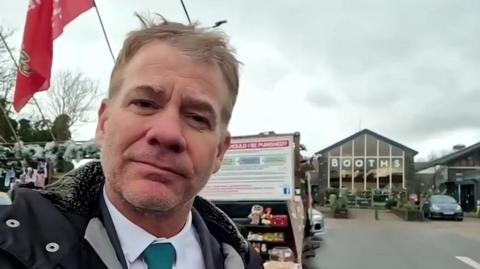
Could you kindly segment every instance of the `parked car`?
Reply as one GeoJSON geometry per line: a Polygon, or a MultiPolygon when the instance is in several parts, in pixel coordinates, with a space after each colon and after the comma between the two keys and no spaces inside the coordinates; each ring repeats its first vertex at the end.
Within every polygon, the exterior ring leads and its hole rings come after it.
{"type": "Polygon", "coordinates": [[[463,221],[463,211],[461,207],[453,197],[446,195],[433,195],[426,200],[423,206],[423,210],[425,218],[432,219],[437,218],[454,219],[459,221],[463,221]]]}
{"type": "Polygon", "coordinates": [[[318,239],[323,235],[325,234],[325,222],[323,214],[319,211],[315,209],[311,208],[310,232],[311,236],[318,239]]]}

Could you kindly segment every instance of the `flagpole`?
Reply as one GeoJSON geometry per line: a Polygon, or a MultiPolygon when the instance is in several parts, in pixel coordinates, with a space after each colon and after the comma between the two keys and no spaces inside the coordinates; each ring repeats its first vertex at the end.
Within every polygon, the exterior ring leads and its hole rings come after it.
{"type": "MultiPolygon", "coordinates": [[[[7,43],[2,33],[0,31],[0,37],[3,43],[7,49],[7,51],[10,55],[10,57],[14,59],[13,55],[12,54],[10,49],[8,49],[7,43]]],[[[7,87],[5,94],[5,100],[8,95],[8,93],[10,89],[8,88],[7,87]]],[[[9,111],[8,109],[7,111],[9,111]]]]}
{"type": "Polygon", "coordinates": [[[96,11],[98,19],[99,19],[100,25],[105,39],[111,56],[114,64],[115,64],[116,61],[115,58],[112,48],[107,35],[100,13],[96,3],[95,0],[91,0],[93,1],[93,5],[96,11]]]}
{"type": "Polygon", "coordinates": [[[192,24],[191,21],[191,20],[185,5],[183,1],[184,0],[180,0],[181,3],[187,18],[190,25],[192,24]]]}
{"type": "MultiPolygon", "coordinates": [[[[10,57],[14,64],[16,68],[16,69],[18,73],[19,67],[14,57],[8,44],[1,33],[0,34],[0,35],[5,47],[9,53],[10,57]]],[[[18,143],[19,142],[20,142],[19,138],[17,137],[16,133],[11,124],[5,111],[2,106],[0,106],[14,135],[18,143]]],[[[33,95],[32,98],[40,113],[43,121],[47,123],[46,119],[35,97],[33,95]]],[[[56,139],[50,127],[49,129],[47,124],[47,127],[51,136],[54,142],[56,139]]]]}
{"type": "Polygon", "coordinates": [[[47,127],[53,140],[55,142],[57,142],[55,137],[52,131],[53,126],[53,122],[52,124],[52,128],[48,128],[49,127],[47,123],[47,121],[35,97],[33,95],[32,98],[39,111],[41,115],[42,119],[47,127]]]}
{"type": "MultiPolygon", "coordinates": [[[[15,130],[12,125],[6,111],[5,110],[3,106],[3,105],[0,104],[0,109],[1,109],[3,114],[4,114],[5,119],[17,142],[20,142],[15,130]]],[[[11,58],[11,59],[15,60],[14,59],[13,55],[2,33],[0,31],[0,39],[1,39],[11,58]]],[[[2,136],[2,141],[3,139],[6,143],[7,141],[3,138],[2,136]]],[[[5,105],[6,103],[6,97],[5,99],[5,105]]]]}
{"type": "Polygon", "coordinates": [[[4,143],[9,143],[3,138],[0,134],[0,138],[3,142],[4,140],[4,143]]]}
{"type": "MultiPolygon", "coordinates": [[[[5,119],[15,138],[18,143],[20,142],[20,141],[17,135],[15,130],[12,125],[10,121],[10,119],[7,114],[2,105],[0,105],[0,109],[1,109],[3,114],[4,114],[5,119]]],[[[3,140],[3,137],[2,138],[3,140]]]]}

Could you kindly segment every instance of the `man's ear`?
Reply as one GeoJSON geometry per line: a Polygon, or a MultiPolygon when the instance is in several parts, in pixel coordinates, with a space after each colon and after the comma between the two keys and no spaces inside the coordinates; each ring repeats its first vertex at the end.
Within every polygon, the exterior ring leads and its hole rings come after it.
{"type": "Polygon", "coordinates": [[[213,173],[216,173],[220,168],[223,161],[224,156],[226,151],[227,151],[230,146],[231,142],[231,136],[229,132],[227,131],[226,131],[223,138],[220,142],[218,146],[217,153],[217,155],[215,159],[213,173]]]}
{"type": "Polygon", "coordinates": [[[102,146],[105,134],[105,124],[108,118],[108,99],[103,99],[100,107],[98,111],[98,119],[97,123],[95,136],[97,145],[101,148],[102,146]]]}

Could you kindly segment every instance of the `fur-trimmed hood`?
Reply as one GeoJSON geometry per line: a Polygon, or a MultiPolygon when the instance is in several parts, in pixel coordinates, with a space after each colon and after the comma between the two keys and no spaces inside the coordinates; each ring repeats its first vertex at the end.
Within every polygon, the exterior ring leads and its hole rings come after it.
{"type": "MultiPolygon", "coordinates": [[[[96,206],[105,181],[103,170],[99,161],[92,161],[79,168],[72,171],[56,182],[48,186],[41,191],[42,195],[51,201],[62,211],[82,215],[88,215],[96,206]]],[[[194,208],[200,215],[207,226],[210,232],[219,242],[231,245],[234,249],[240,253],[247,253],[249,249],[248,243],[243,237],[231,219],[222,211],[212,203],[198,196],[194,200],[194,208]]]]}

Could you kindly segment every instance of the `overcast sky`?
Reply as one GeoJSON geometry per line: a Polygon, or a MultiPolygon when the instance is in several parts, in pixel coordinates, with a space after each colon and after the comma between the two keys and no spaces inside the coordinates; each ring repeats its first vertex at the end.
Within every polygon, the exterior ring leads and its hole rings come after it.
{"type": "MultiPolygon", "coordinates": [[[[224,18],[229,22],[221,27],[230,37],[240,59],[244,63],[241,76],[241,89],[230,127],[233,135],[255,134],[272,130],[278,133],[300,132],[309,154],[322,149],[364,128],[370,129],[418,151],[420,158],[428,156],[433,151],[449,150],[454,144],[472,144],[480,141],[480,0],[432,0],[306,1],[184,0],[190,16],[207,27],[224,18]]],[[[98,80],[104,93],[107,86],[112,63],[94,10],[90,10],[72,22],[55,42],[54,71],[66,68],[81,71],[98,80]]],[[[160,13],[168,19],[187,22],[179,0],[152,1],[96,0],[115,53],[117,53],[127,32],[138,27],[139,23],[133,15],[134,11],[160,13]]],[[[28,1],[0,1],[0,24],[18,31],[12,42],[20,46],[28,1]]],[[[93,138],[95,122],[76,128],[75,139],[83,140],[93,138]]]]}

